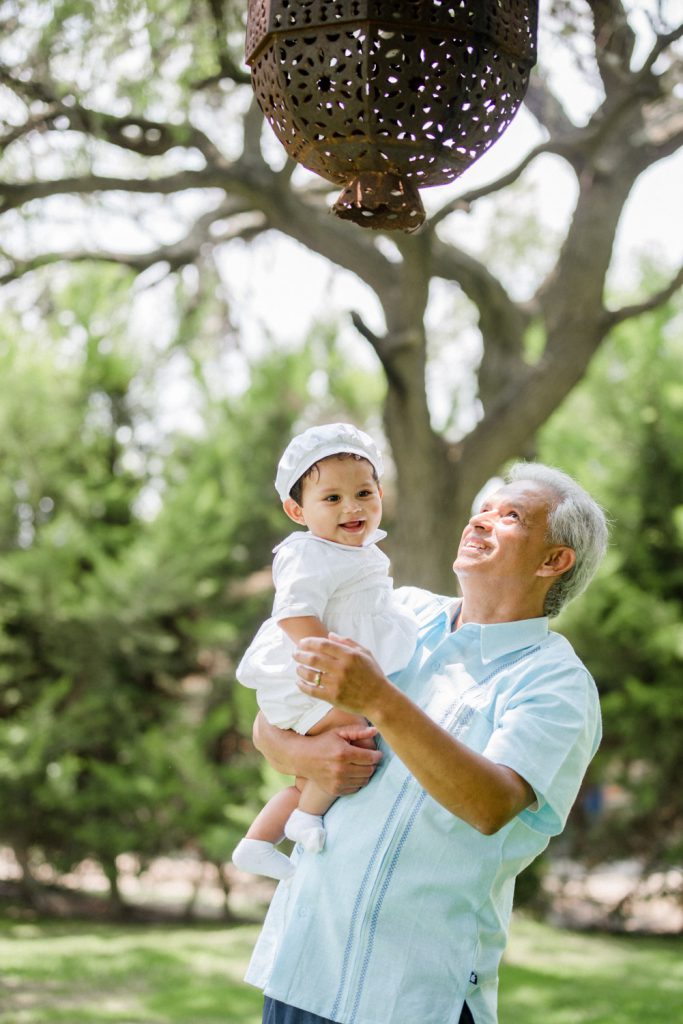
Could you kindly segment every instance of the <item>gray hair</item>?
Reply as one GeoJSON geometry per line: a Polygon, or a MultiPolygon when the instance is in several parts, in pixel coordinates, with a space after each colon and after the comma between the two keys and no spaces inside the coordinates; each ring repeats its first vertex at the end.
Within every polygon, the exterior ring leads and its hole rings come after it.
{"type": "Polygon", "coordinates": [[[544,613],[550,617],[557,616],[566,604],[585,590],[595,573],[606,551],[608,538],[608,528],[605,514],[595,500],[574,480],[567,474],[555,468],[538,463],[519,462],[512,466],[506,476],[507,482],[528,481],[549,492],[551,497],[546,538],[549,544],[568,546],[574,551],[576,558],[574,566],[555,581],[546,596],[544,613]]]}

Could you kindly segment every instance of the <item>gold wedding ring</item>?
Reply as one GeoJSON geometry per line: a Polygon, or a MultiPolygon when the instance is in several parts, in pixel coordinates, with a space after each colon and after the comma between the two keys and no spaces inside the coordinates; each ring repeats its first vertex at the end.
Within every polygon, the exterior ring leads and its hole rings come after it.
{"type": "Polygon", "coordinates": [[[315,674],[313,684],[311,684],[318,688],[321,684],[322,671],[318,670],[315,674]]]}

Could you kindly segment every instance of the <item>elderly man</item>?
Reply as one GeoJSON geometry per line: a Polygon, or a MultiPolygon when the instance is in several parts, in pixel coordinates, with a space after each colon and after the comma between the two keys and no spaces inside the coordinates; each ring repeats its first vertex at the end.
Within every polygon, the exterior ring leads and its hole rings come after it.
{"type": "Polygon", "coordinates": [[[304,639],[296,654],[301,689],[368,718],[379,731],[377,752],[353,746],[341,735],[310,738],[282,732],[259,721],[255,734],[259,747],[279,769],[312,777],[336,792],[357,791],[335,803],[326,816],[327,846],[321,854],[294,852],[298,870],[277,890],[246,978],[265,990],[265,1024],[496,1024],[498,967],[507,936],[515,878],[562,829],[600,737],[600,715],[595,683],[566,640],[549,630],[547,620],[587,586],[605,551],[607,532],[604,515],[594,501],[566,474],[538,464],[517,464],[501,488],[489,496],[464,529],[454,566],[463,596],[461,601],[410,588],[399,592],[419,620],[419,643],[410,665],[390,682],[365,650],[351,640],[336,637],[304,639]]]}

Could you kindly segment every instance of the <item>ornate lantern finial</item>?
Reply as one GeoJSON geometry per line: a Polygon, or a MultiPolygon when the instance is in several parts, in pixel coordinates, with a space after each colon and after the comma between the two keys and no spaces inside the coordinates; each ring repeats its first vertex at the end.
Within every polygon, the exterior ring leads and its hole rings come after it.
{"type": "Polygon", "coordinates": [[[414,231],[424,220],[424,211],[417,188],[452,182],[492,145],[508,126],[523,99],[536,55],[537,0],[416,0],[401,2],[366,0],[249,0],[246,52],[256,98],[274,132],[292,158],[329,181],[345,186],[333,209],[341,217],[372,228],[414,231]]]}

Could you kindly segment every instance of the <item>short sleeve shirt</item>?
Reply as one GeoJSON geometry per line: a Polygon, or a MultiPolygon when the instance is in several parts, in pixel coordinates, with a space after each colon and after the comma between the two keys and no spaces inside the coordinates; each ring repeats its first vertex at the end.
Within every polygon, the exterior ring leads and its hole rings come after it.
{"type": "Polygon", "coordinates": [[[246,977],[274,998],[344,1024],[457,1024],[465,998],[477,1024],[495,1024],[497,1017],[497,976],[511,914],[515,878],[563,827],[587,767],[598,746],[601,728],[596,684],[565,639],[549,630],[547,618],[492,625],[465,624],[454,632],[450,626],[458,603],[410,587],[397,592],[418,618],[421,636],[410,664],[393,680],[417,705],[461,742],[497,763],[511,767],[533,787],[537,801],[492,836],[483,835],[434,801],[381,739],[383,759],[370,784],[358,793],[337,800],[326,816],[327,844],[320,855],[294,850],[298,871],[278,887],[246,977]]]}

